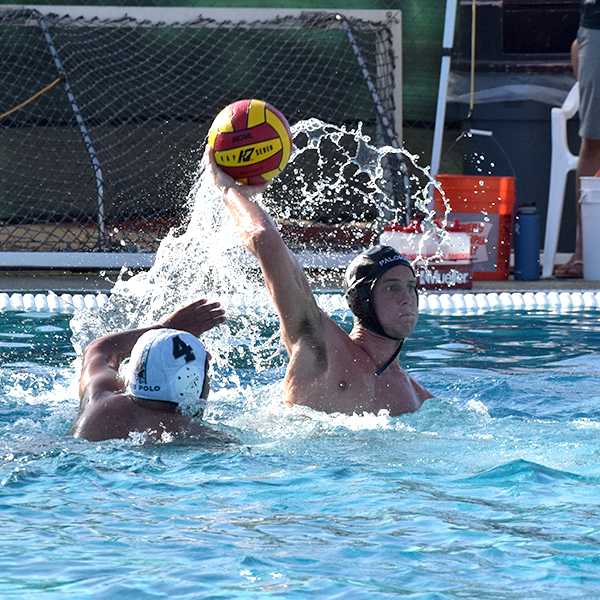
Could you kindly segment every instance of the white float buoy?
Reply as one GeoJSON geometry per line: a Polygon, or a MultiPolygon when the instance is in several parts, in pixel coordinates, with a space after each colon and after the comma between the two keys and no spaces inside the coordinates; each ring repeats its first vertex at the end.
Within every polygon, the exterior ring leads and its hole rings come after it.
{"type": "Polygon", "coordinates": [[[10,296],[6,293],[0,293],[0,311],[7,311],[11,309],[11,305],[10,296]]]}
{"type": "Polygon", "coordinates": [[[564,309],[571,308],[572,304],[571,299],[571,294],[567,292],[561,292],[559,295],[559,302],[560,306],[564,309]]]}
{"type": "Polygon", "coordinates": [[[594,293],[593,293],[589,291],[586,291],[582,294],[583,304],[586,308],[591,308],[596,307],[596,299],[594,293]]]}
{"type": "Polygon", "coordinates": [[[536,292],[534,296],[535,298],[536,305],[539,307],[545,307],[547,304],[547,294],[544,292],[536,292]]]}
{"type": "Polygon", "coordinates": [[[85,307],[83,296],[80,294],[75,294],[72,299],[73,305],[76,310],[83,310],[85,307]]]}
{"type": "Polygon", "coordinates": [[[432,310],[436,311],[441,309],[442,308],[439,297],[437,294],[431,294],[427,296],[428,305],[430,310],[432,310]]]}
{"type": "MultiPolygon", "coordinates": [[[[525,308],[554,308],[558,306],[565,309],[600,308],[600,291],[580,290],[558,292],[554,290],[548,292],[507,292],[474,293],[470,292],[436,293],[421,294],[419,298],[419,311],[436,311],[457,312],[500,308],[517,310],[525,308]]],[[[10,294],[6,292],[0,293],[0,311],[46,311],[62,313],[69,313],[83,309],[94,311],[105,306],[109,301],[109,297],[106,293],[91,294],[63,294],[59,297],[51,291],[46,294],[16,293],[10,294]]],[[[327,294],[327,307],[328,311],[348,309],[342,295],[338,294],[327,294]]],[[[236,294],[225,300],[229,307],[243,306],[241,295],[236,294]]]]}
{"type": "Polygon", "coordinates": [[[522,308],[525,304],[523,297],[523,294],[519,292],[514,292],[510,294],[513,307],[516,308],[522,308]]]}
{"type": "Polygon", "coordinates": [[[494,308],[498,306],[500,303],[499,299],[499,295],[495,292],[494,292],[487,294],[487,300],[490,308],[494,308]]]}
{"type": "Polygon", "coordinates": [[[13,310],[20,311],[24,309],[23,301],[23,297],[22,295],[17,293],[13,293],[10,297],[10,302],[12,309],[13,310]]]}
{"type": "Polygon", "coordinates": [[[577,308],[578,308],[582,307],[584,303],[582,293],[580,292],[573,292],[570,296],[571,303],[572,307],[577,308]]]}
{"type": "Polygon", "coordinates": [[[488,309],[490,306],[488,301],[487,294],[483,293],[478,293],[476,294],[475,295],[475,300],[478,307],[478,308],[483,309],[488,309]]]}
{"type": "Polygon", "coordinates": [[[84,305],[88,310],[94,310],[98,308],[97,302],[96,301],[96,297],[92,294],[86,294],[83,299],[84,305]]]}
{"type": "Polygon", "coordinates": [[[30,311],[34,311],[36,307],[35,306],[35,299],[32,293],[27,293],[25,294],[24,294],[22,299],[23,307],[25,310],[30,311]]]}
{"type": "Polygon", "coordinates": [[[442,309],[448,311],[446,310],[451,310],[453,307],[450,297],[448,294],[441,294],[439,298],[442,309]]]}
{"type": "Polygon", "coordinates": [[[502,292],[499,296],[498,300],[500,305],[506,308],[512,307],[513,305],[513,300],[511,294],[507,292],[502,292]]]}
{"type": "Polygon", "coordinates": [[[454,308],[460,310],[464,310],[465,306],[464,295],[459,293],[453,293],[451,297],[451,303],[454,308]]]}
{"type": "Polygon", "coordinates": [[[526,308],[531,308],[535,307],[537,303],[536,302],[535,295],[531,292],[525,292],[522,296],[523,302],[526,308]]]}
{"type": "Polygon", "coordinates": [[[471,293],[466,293],[468,294],[464,294],[464,301],[465,305],[468,310],[473,310],[478,308],[478,306],[476,300],[475,295],[471,293]]]}
{"type": "Polygon", "coordinates": [[[47,298],[46,294],[40,293],[36,294],[34,299],[35,305],[36,310],[40,312],[44,312],[48,311],[48,305],[47,298]]]}
{"type": "Polygon", "coordinates": [[[110,298],[105,294],[101,293],[96,296],[97,306],[100,308],[104,307],[108,302],[110,298]]]}
{"type": "Polygon", "coordinates": [[[62,308],[60,298],[55,294],[53,293],[48,295],[47,300],[47,304],[49,312],[61,312],[62,308]]]}
{"type": "Polygon", "coordinates": [[[560,305],[560,299],[558,293],[555,291],[550,291],[547,295],[547,303],[551,306],[555,306],[560,305]]]}

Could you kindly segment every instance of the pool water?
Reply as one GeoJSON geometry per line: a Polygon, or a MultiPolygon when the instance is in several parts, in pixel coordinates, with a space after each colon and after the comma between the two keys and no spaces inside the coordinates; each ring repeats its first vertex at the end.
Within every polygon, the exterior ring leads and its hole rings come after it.
{"type": "MultiPolygon", "coordinates": [[[[279,402],[285,359],[277,353],[259,374],[241,362],[216,373],[207,418],[216,428],[236,438],[236,442],[144,444],[143,437],[92,444],[69,437],[69,427],[77,412],[75,359],[67,315],[0,313],[0,598],[394,598],[594,598],[600,585],[600,311],[559,312],[541,311],[421,316],[416,334],[406,343],[402,361],[410,373],[436,395],[417,413],[392,419],[385,415],[331,416],[301,408],[284,409],[279,402]]],[[[274,334],[273,319],[260,323],[264,337],[274,334]]],[[[329,309],[340,299],[323,295],[319,302],[329,309]]],[[[347,328],[349,315],[337,309],[335,316],[347,328]]]]}

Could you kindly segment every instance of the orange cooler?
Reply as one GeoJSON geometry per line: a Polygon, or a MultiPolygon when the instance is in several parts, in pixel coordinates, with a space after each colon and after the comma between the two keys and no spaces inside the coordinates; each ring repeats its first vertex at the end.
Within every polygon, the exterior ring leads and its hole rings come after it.
{"type": "MultiPolygon", "coordinates": [[[[443,189],[451,209],[448,220],[458,219],[461,223],[475,223],[484,243],[477,244],[473,260],[473,280],[500,280],[508,278],[512,227],[512,217],[515,200],[515,178],[506,176],[478,176],[446,174],[436,176],[443,189]]],[[[438,216],[443,216],[445,209],[440,193],[435,190],[435,209],[438,216]]]]}

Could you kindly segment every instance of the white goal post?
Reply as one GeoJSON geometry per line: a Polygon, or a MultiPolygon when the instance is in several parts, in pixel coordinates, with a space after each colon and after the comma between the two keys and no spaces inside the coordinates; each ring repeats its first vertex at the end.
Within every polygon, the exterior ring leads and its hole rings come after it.
{"type": "MultiPolygon", "coordinates": [[[[357,10],[253,8],[74,6],[64,5],[22,5],[0,4],[0,19],[8,11],[30,11],[45,18],[63,17],[70,20],[73,27],[101,28],[106,27],[118,28],[120,20],[136,20],[141,28],[147,24],[174,26],[202,21],[202,28],[223,27],[225,23],[241,26],[247,22],[251,28],[258,22],[260,28],[273,29],[289,27],[289,19],[309,18],[315,15],[384,25],[389,33],[386,52],[394,58],[391,64],[380,64],[379,58],[383,53],[375,52],[371,62],[376,61],[374,82],[370,77],[366,63],[357,44],[351,48],[357,63],[355,67],[361,70],[377,114],[377,128],[386,144],[402,147],[402,23],[400,10],[357,10]],[[382,80],[387,86],[385,103],[381,99],[381,92],[378,85],[382,80]]],[[[154,256],[153,252],[135,251],[123,243],[122,252],[118,248],[72,251],[67,247],[58,251],[47,250],[31,251],[26,248],[7,251],[0,234],[0,268],[39,268],[86,269],[119,268],[124,266],[150,267],[154,256]]],[[[96,196],[90,203],[97,210],[92,225],[100,230],[102,236],[107,235],[108,225],[104,222],[106,190],[109,186],[103,178],[102,163],[97,157],[100,153],[94,145],[92,130],[101,128],[97,123],[88,123],[85,110],[79,108],[77,94],[71,91],[65,78],[62,83],[64,89],[53,93],[67,95],[75,119],[78,141],[87,151],[85,160],[95,180],[94,188],[96,196]]],[[[51,51],[57,72],[61,73],[62,65],[60,53],[51,51]]],[[[12,107],[0,104],[0,118],[12,107]]],[[[350,27],[346,31],[342,25],[352,47],[352,31],[350,27]]],[[[0,150],[2,145],[2,123],[0,119],[0,150]]],[[[49,47],[53,44],[48,32],[47,39],[49,47]]],[[[4,222],[0,212],[0,232],[4,222]]],[[[27,25],[34,29],[37,23],[33,22],[27,25]]]]}

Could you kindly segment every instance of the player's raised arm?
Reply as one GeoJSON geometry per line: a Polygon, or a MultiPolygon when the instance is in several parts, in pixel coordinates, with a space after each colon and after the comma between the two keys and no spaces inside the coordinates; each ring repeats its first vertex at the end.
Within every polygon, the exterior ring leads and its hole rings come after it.
{"type": "Polygon", "coordinates": [[[262,192],[267,186],[244,186],[238,184],[215,165],[212,152],[208,150],[205,158],[215,184],[222,192],[225,205],[231,215],[237,230],[245,246],[258,260],[268,290],[273,300],[281,322],[282,330],[282,339],[289,352],[303,336],[318,337],[322,317],[303,269],[286,245],[273,221],[263,208],[252,199],[253,195],[262,192]]]}

